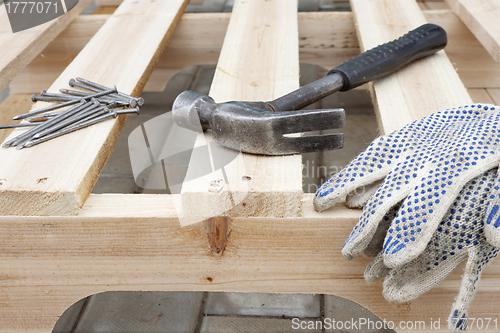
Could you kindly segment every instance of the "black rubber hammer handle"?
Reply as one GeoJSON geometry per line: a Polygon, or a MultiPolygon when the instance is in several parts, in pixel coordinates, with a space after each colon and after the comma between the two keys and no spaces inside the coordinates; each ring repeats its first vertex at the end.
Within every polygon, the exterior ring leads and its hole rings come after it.
{"type": "Polygon", "coordinates": [[[329,71],[327,75],[337,73],[343,76],[344,82],[341,91],[347,91],[370,81],[383,77],[396,71],[417,59],[430,55],[444,48],[447,43],[447,36],[445,30],[439,26],[434,24],[425,24],[407,33],[396,40],[378,46],[365,52],[335,68],[329,71]]]}

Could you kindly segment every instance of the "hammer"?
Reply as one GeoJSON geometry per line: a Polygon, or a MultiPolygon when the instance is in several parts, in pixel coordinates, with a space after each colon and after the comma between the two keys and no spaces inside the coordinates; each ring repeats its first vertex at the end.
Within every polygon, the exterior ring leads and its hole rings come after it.
{"type": "Polygon", "coordinates": [[[447,38],[445,30],[436,24],[425,24],[409,32],[398,39],[369,50],[329,71],[327,76],[272,101],[266,102],[234,102],[216,103],[211,97],[190,91],[183,92],[174,101],[172,115],[177,125],[196,131],[211,129],[214,141],[226,147],[248,153],[267,155],[281,155],[322,151],[343,148],[343,133],[306,136],[290,136],[290,134],[339,128],[345,125],[345,113],[343,109],[328,109],[306,110],[301,109],[337,91],[347,91],[371,81],[389,75],[417,59],[433,54],[446,46],[447,38]]]}

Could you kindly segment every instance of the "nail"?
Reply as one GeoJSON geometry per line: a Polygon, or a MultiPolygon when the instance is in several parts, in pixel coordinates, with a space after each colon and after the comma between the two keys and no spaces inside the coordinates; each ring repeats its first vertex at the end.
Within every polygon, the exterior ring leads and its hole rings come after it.
{"type": "Polygon", "coordinates": [[[0,129],[9,129],[13,128],[30,127],[37,126],[43,123],[44,122],[33,122],[31,123],[24,123],[8,125],[0,125],[0,129]]]}
{"type": "Polygon", "coordinates": [[[113,89],[111,89],[90,95],[82,97],[80,98],[82,99],[76,99],[72,100],[59,104],[45,108],[32,111],[31,112],[20,115],[17,116],[12,119],[17,120],[23,119],[36,115],[50,111],[67,106],[70,106],[76,104],[81,101],[84,100],[84,101],[88,101],[92,98],[96,98],[117,92],[116,87],[113,89]]]}
{"type": "Polygon", "coordinates": [[[66,89],[60,89],[60,92],[64,94],[72,95],[77,96],[85,96],[89,94],[84,92],[74,90],[66,89]]]}
{"type": "Polygon", "coordinates": [[[56,131],[74,124],[81,120],[100,112],[100,111],[104,111],[109,112],[108,108],[104,106],[96,105],[95,107],[88,110],[84,112],[78,113],[65,120],[58,123],[34,135],[32,139],[38,139],[56,131]]]}
{"type": "MultiPolygon", "coordinates": [[[[122,102],[121,105],[126,106],[136,107],[138,102],[134,99],[128,98],[124,98],[124,97],[117,94],[110,94],[109,97],[110,100],[113,101],[117,100],[122,102]]],[[[104,90],[93,86],[80,82],[78,82],[74,79],[70,79],[69,84],[72,87],[77,87],[95,92],[100,92],[104,90]]],[[[87,96],[88,94],[71,90],[69,91],[74,92],[76,92],[83,95],[80,96],[87,96]]],[[[108,89],[110,88],[105,88],[108,89]]]]}
{"type": "MultiPolygon", "coordinates": [[[[109,89],[109,88],[91,81],[82,78],[77,76],[76,80],[89,86],[91,86],[102,90],[106,90],[109,89]]],[[[143,106],[144,104],[144,99],[141,97],[134,97],[130,95],[121,92],[117,92],[118,95],[125,97],[129,99],[136,100],[138,106],[143,106]]],[[[134,107],[136,106],[131,106],[134,107]]]]}
{"type": "Polygon", "coordinates": [[[48,128],[72,115],[77,112],[78,112],[87,108],[89,103],[82,100],[79,104],[69,109],[57,116],[48,121],[44,122],[44,124],[37,127],[29,130],[25,132],[18,136],[14,142],[10,143],[10,146],[14,145],[16,146],[30,138],[34,135],[48,128]]]}
{"type": "Polygon", "coordinates": [[[103,115],[95,118],[73,126],[66,128],[62,130],[43,137],[37,140],[31,140],[25,143],[22,148],[29,148],[39,144],[61,136],[93,125],[102,122],[111,118],[116,118],[119,114],[139,113],[139,109],[137,106],[136,108],[118,111],[113,109],[109,110],[109,113],[103,115]]]}
{"type": "Polygon", "coordinates": [[[48,120],[60,114],[62,112],[55,112],[53,113],[41,116],[37,116],[29,118],[26,118],[25,121],[27,121],[31,123],[36,122],[43,122],[48,120]]]}
{"type": "MultiPolygon", "coordinates": [[[[113,104],[113,103],[117,106],[129,106],[136,107],[131,105],[129,101],[122,98],[118,99],[119,98],[106,97],[102,97],[98,99],[103,103],[113,104]]],[[[60,92],[70,95],[75,96],[86,96],[90,94],[83,92],[74,90],[66,89],[60,89],[60,92]]],[[[98,91],[102,91],[97,89],[96,89],[98,91]]],[[[113,94],[109,95],[112,96],[113,94]]]]}
{"type": "Polygon", "coordinates": [[[70,101],[63,103],[55,105],[40,109],[32,111],[31,112],[20,115],[17,116],[12,119],[16,120],[19,120],[27,118],[36,115],[54,110],[68,106],[71,106],[78,103],[80,101],[75,99],[74,101],[70,101]]]}
{"type": "Polygon", "coordinates": [[[117,114],[119,115],[130,114],[134,114],[134,113],[138,115],[140,114],[140,108],[138,107],[136,107],[134,108],[122,110],[117,110],[117,114]]]}
{"type": "Polygon", "coordinates": [[[76,100],[80,99],[78,97],[62,96],[64,95],[59,96],[55,96],[45,95],[39,96],[35,94],[32,94],[31,98],[33,102],[43,101],[44,102],[63,102],[76,100]]]}
{"type": "MultiPolygon", "coordinates": [[[[82,98],[80,97],[86,97],[92,94],[90,94],[82,92],[74,91],[67,89],[61,89],[61,91],[69,91],[78,93],[80,94],[76,96],[74,95],[66,95],[58,94],[46,93],[41,96],[45,97],[45,96],[53,98],[60,98],[61,101],[65,100],[80,99],[82,98]]],[[[115,102],[116,100],[107,96],[103,96],[96,99],[101,103],[102,103],[106,104],[115,102]]],[[[128,101],[124,100],[120,100],[122,103],[119,105],[127,106],[129,105],[128,101]]]]}

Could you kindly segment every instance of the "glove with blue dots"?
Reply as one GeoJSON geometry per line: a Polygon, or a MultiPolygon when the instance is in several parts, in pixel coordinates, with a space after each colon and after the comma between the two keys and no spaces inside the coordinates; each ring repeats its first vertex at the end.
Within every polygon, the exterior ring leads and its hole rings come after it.
{"type": "Polygon", "coordinates": [[[354,192],[362,194],[365,187],[370,195],[367,201],[358,204],[365,204],[361,218],[345,242],[342,252],[347,259],[352,259],[365,250],[374,236],[380,222],[391,208],[401,203],[400,207],[385,234],[382,256],[385,266],[391,268],[399,267],[414,260],[424,251],[443,218],[463,187],[468,181],[497,166],[500,161],[500,138],[499,134],[500,106],[482,105],[467,106],[441,111],[417,121],[389,135],[378,138],[343,170],[324,183],[317,192],[314,199],[314,207],[319,211],[329,208],[349,194],[354,192]]]}
{"type": "Polygon", "coordinates": [[[490,243],[497,247],[500,247],[500,175],[498,172],[495,179],[495,183],[489,196],[489,201],[485,218],[485,232],[486,236],[490,243]]]}
{"type": "MultiPolygon", "coordinates": [[[[416,259],[397,267],[391,269],[384,265],[383,253],[383,238],[374,237],[367,248],[368,254],[376,256],[365,272],[365,279],[371,283],[384,277],[383,293],[386,299],[393,302],[408,302],[431,289],[442,281],[461,263],[467,259],[467,263],[458,296],[453,306],[449,319],[449,327],[452,332],[456,332],[467,329],[467,311],[474,296],[483,267],[498,255],[500,248],[492,245],[485,235],[486,222],[484,218],[488,216],[486,209],[492,190],[496,185],[496,169],[492,169],[468,182],[462,189],[440,223],[423,252],[416,259]]],[[[382,235],[390,228],[391,222],[397,214],[398,206],[394,206],[386,215],[376,231],[376,235],[382,235]]]]}

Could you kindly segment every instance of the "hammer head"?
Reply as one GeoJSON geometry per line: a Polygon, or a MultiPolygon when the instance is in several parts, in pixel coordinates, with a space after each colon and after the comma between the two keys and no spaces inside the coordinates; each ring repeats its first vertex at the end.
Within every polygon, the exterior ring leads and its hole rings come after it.
{"type": "Polygon", "coordinates": [[[306,136],[299,136],[303,132],[325,130],[343,127],[345,123],[345,113],[343,109],[301,110],[296,111],[274,112],[266,102],[233,102],[217,103],[210,97],[189,91],[179,94],[173,105],[173,117],[177,125],[197,131],[211,129],[214,141],[226,147],[248,153],[267,155],[281,155],[321,151],[343,148],[343,133],[306,136]]]}

